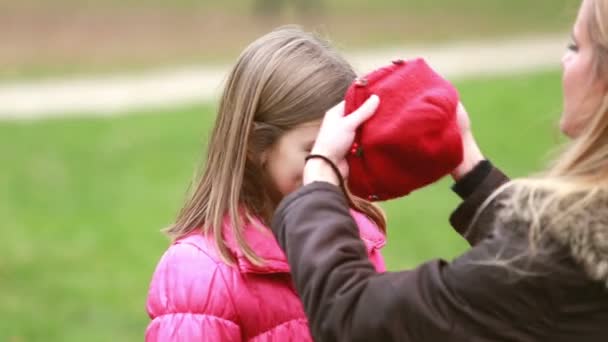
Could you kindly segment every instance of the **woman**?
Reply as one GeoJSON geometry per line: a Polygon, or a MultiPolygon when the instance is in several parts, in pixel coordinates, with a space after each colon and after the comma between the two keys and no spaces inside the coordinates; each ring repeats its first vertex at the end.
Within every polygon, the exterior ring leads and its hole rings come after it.
{"type": "Polygon", "coordinates": [[[454,189],[464,200],[450,217],[451,225],[473,245],[470,250],[450,263],[442,260],[430,261],[413,270],[392,273],[376,274],[366,255],[342,192],[337,186],[340,177],[331,163],[341,165],[354,136],[355,128],[373,114],[379,100],[374,96],[354,113],[345,117],[342,106],[337,106],[327,113],[312,153],[326,158],[310,158],[303,174],[303,187],[283,200],[275,215],[272,227],[281,247],[285,250],[316,341],[608,341],[608,86],[608,0],[583,0],[573,31],[573,41],[563,59],[564,112],[561,121],[561,130],[572,139],[571,145],[542,177],[511,181],[483,158],[470,130],[466,112],[461,107],[459,115],[464,144],[465,161],[451,174],[456,181],[454,189]]]}

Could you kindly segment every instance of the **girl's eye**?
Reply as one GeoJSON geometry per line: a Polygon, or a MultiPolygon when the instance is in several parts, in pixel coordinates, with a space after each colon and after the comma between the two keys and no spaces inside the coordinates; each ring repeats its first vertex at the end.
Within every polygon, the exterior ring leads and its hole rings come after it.
{"type": "Polygon", "coordinates": [[[568,50],[575,52],[578,52],[579,48],[577,44],[573,42],[572,42],[567,45],[568,50]]]}

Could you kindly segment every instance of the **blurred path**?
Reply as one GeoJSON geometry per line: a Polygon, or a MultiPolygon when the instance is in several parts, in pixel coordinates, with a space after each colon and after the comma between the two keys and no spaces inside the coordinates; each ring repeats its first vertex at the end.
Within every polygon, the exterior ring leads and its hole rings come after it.
{"type": "MultiPolygon", "coordinates": [[[[194,66],[138,74],[35,81],[28,81],[5,84],[0,83],[0,119],[30,119],[60,116],[94,115],[99,116],[119,114],[134,110],[195,103],[213,100],[219,92],[228,67],[214,67],[194,66]]],[[[522,73],[544,69],[554,69],[559,67],[559,62],[567,41],[567,34],[560,35],[530,37],[480,42],[458,42],[433,46],[407,46],[367,51],[352,51],[345,54],[359,72],[368,72],[397,58],[408,58],[423,56],[440,72],[451,80],[488,75],[522,73]]]]}

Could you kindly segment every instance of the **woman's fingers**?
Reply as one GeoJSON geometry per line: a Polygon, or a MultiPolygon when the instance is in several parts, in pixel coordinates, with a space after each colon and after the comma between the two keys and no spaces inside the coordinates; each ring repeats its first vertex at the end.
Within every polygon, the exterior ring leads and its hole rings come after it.
{"type": "Polygon", "coordinates": [[[344,116],[345,105],[345,101],[343,101],[341,102],[330,109],[326,114],[327,115],[335,116],[340,117],[344,116]]]}
{"type": "Polygon", "coordinates": [[[351,127],[349,128],[355,129],[372,116],[375,112],[379,105],[380,101],[379,97],[376,95],[371,95],[359,108],[349,115],[345,117],[345,122],[351,127]]]}
{"type": "Polygon", "coordinates": [[[327,112],[314,145],[311,152],[313,154],[321,154],[326,156],[334,161],[338,164],[342,162],[352,145],[357,127],[371,116],[375,111],[379,103],[379,98],[373,95],[362,105],[352,113],[346,116],[344,112],[345,106],[344,102],[342,102],[332,108],[327,112]]]}
{"type": "Polygon", "coordinates": [[[462,102],[459,102],[457,109],[457,120],[462,134],[469,132],[467,131],[470,131],[470,125],[471,125],[469,116],[462,102]]]}

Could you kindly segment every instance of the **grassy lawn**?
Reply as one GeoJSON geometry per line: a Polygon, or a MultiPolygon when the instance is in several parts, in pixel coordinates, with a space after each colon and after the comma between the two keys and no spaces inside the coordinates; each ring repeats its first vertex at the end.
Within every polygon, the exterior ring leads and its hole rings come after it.
{"type": "MultiPolygon", "coordinates": [[[[0,122],[0,163],[4,170],[0,175],[0,215],[2,219],[2,235],[0,249],[0,341],[141,341],[147,322],[144,305],[149,280],[155,264],[168,244],[158,230],[170,223],[183,198],[213,119],[213,107],[201,106],[136,115],[99,119],[64,119],[30,122],[0,122]]],[[[460,82],[458,86],[471,115],[478,138],[485,153],[510,176],[521,176],[541,167],[548,151],[560,141],[554,127],[560,110],[559,73],[542,74],[460,82]]],[[[389,216],[389,243],[384,252],[391,270],[410,267],[430,258],[452,258],[466,249],[465,243],[449,227],[447,217],[458,201],[449,189],[450,182],[446,180],[404,199],[384,204],[389,216]]]]}

